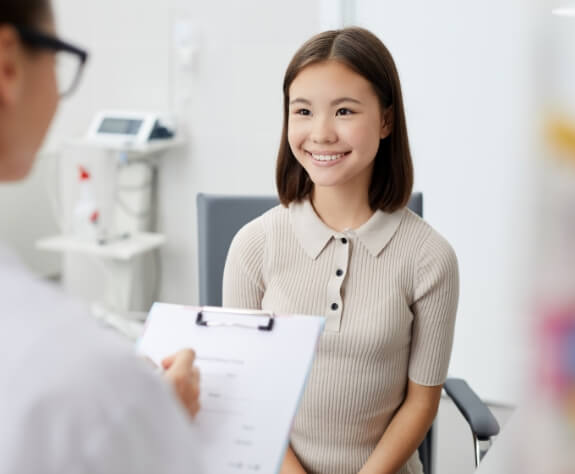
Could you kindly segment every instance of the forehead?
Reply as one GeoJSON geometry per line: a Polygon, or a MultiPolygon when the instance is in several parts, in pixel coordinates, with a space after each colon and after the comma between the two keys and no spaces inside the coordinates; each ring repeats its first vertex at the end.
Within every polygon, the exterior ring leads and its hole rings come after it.
{"type": "Polygon", "coordinates": [[[318,63],[312,64],[303,68],[291,83],[289,90],[290,99],[294,99],[299,97],[308,99],[315,98],[319,99],[323,97],[329,98],[348,96],[367,99],[368,97],[377,98],[372,86],[370,82],[362,76],[341,62],[333,60],[329,60],[318,63]]]}

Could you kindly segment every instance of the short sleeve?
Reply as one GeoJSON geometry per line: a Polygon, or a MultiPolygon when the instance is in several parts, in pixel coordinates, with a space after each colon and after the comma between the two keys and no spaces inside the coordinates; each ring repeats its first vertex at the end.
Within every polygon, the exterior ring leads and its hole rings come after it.
{"type": "Polygon", "coordinates": [[[412,335],[409,366],[409,378],[416,383],[428,386],[442,385],[446,379],[451,352],[459,292],[459,275],[456,255],[448,242],[432,229],[419,251],[415,280],[414,301],[411,308],[414,318],[412,328],[412,335]]]}
{"type": "Polygon", "coordinates": [[[225,264],[222,288],[223,292],[222,299],[224,307],[252,309],[260,309],[265,287],[263,273],[263,268],[265,241],[265,233],[261,216],[242,227],[235,236],[230,246],[225,264]]]}

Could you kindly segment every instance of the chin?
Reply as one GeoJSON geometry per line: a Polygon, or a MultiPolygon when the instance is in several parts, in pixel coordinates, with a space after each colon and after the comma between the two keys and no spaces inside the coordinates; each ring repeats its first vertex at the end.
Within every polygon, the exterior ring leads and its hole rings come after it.
{"type": "Polygon", "coordinates": [[[310,176],[310,178],[314,185],[320,187],[333,187],[342,184],[342,180],[338,179],[334,179],[316,178],[312,176],[310,176]]]}

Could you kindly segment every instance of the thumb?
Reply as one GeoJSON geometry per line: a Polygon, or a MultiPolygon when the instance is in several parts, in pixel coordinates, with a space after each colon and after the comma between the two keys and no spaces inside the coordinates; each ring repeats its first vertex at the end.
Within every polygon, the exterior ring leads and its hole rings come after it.
{"type": "Polygon", "coordinates": [[[176,358],[177,354],[173,354],[163,359],[161,363],[163,369],[166,370],[170,368],[174,362],[176,358]]]}
{"type": "Polygon", "coordinates": [[[192,369],[195,358],[195,352],[191,349],[183,349],[172,355],[167,357],[162,361],[162,365],[164,368],[166,370],[173,366],[183,367],[187,369],[192,369]]]}

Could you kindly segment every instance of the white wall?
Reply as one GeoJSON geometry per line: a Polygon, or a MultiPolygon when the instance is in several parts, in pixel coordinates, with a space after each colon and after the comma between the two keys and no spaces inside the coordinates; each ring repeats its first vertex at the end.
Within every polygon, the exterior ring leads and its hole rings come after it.
{"type": "Polygon", "coordinates": [[[533,174],[533,82],[534,72],[531,68],[534,35],[531,27],[533,3],[522,0],[467,2],[452,0],[414,0],[407,2],[372,0],[356,0],[356,21],[376,33],[389,48],[396,61],[402,82],[409,130],[416,171],[416,188],[424,193],[425,218],[453,244],[459,259],[461,279],[461,294],[450,373],[454,376],[463,376],[484,398],[506,402],[516,401],[523,374],[524,338],[529,318],[526,294],[530,264],[533,174]]]}

